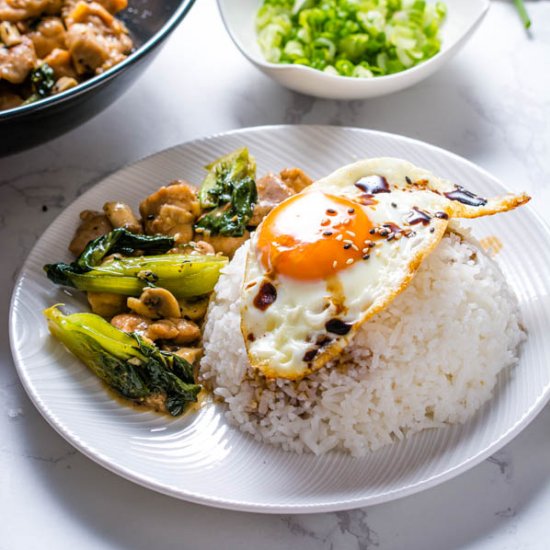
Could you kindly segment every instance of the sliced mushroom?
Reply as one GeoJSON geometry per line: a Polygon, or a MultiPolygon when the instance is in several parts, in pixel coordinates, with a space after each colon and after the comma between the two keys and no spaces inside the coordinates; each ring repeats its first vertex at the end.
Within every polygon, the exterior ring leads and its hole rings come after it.
{"type": "Polygon", "coordinates": [[[181,317],[180,307],[178,302],[171,292],[162,288],[145,288],[139,299],[132,297],[127,298],[127,307],[138,314],[150,319],[177,318],[181,317]]]}
{"type": "Polygon", "coordinates": [[[202,298],[200,299],[191,301],[187,300],[179,300],[179,304],[181,312],[182,317],[195,321],[199,321],[203,319],[206,314],[209,302],[209,298],[202,298]]]}
{"type": "Polygon", "coordinates": [[[112,202],[107,202],[103,207],[105,214],[114,228],[122,227],[133,233],[142,233],[142,227],[140,223],[130,207],[126,204],[121,202],[114,201],[112,202]]]}

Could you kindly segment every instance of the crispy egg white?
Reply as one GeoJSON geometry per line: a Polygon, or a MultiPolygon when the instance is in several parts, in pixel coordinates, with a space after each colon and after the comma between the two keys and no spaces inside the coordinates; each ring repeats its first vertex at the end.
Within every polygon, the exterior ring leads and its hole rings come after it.
{"type": "Polygon", "coordinates": [[[527,202],[530,198],[524,194],[485,199],[402,160],[390,158],[364,160],[342,168],[281,203],[268,214],[251,238],[242,290],[241,326],[251,364],[269,377],[296,379],[320,368],[350,342],[359,327],[377,312],[388,306],[395,297],[406,288],[423,260],[439,243],[451,218],[471,218],[507,211],[527,202]]]}

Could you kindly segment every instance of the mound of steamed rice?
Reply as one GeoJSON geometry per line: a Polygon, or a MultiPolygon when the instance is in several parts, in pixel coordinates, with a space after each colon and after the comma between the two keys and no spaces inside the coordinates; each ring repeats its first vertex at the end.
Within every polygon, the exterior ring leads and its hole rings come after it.
{"type": "Polygon", "coordinates": [[[227,420],[262,441],[296,452],[308,451],[320,454],[338,448],[358,457],[417,431],[465,421],[490,398],[499,372],[517,362],[519,344],[524,338],[516,300],[497,264],[470,238],[451,233],[447,235],[421,267],[410,286],[385,310],[363,325],[353,342],[336,361],[300,381],[269,380],[250,367],[240,329],[239,298],[247,246],[241,247],[219,280],[210,306],[204,333],[204,356],[201,363],[201,379],[227,405],[227,420]]]}

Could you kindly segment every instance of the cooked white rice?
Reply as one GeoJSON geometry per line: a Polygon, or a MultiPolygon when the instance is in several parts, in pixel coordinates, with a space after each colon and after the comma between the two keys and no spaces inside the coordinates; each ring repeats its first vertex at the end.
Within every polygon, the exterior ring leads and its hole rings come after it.
{"type": "Polygon", "coordinates": [[[525,336],[520,325],[517,303],[498,266],[472,239],[449,234],[419,269],[411,285],[385,310],[366,323],[339,360],[300,381],[268,380],[250,367],[240,329],[239,297],[247,245],[242,246],[219,280],[210,306],[204,333],[205,354],[201,364],[201,378],[227,404],[227,420],[260,440],[297,452],[308,451],[321,454],[333,449],[342,449],[356,457],[423,429],[464,422],[491,396],[499,372],[517,361],[518,346],[525,336]]]}

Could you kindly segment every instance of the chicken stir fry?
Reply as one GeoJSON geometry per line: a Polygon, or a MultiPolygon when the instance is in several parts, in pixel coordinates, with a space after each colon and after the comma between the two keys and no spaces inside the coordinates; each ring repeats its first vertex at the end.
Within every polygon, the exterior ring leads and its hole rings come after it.
{"type": "MultiPolygon", "coordinates": [[[[208,173],[200,187],[180,179],[158,189],[141,201],[138,216],[130,205],[117,201],[108,201],[101,211],[84,210],[80,215],[80,223],[68,248],[78,258],[71,264],[51,264],[45,267],[49,278],[54,282],[86,291],[89,304],[93,314],[116,329],[163,353],[177,356],[179,360],[196,368],[202,354],[202,327],[207,311],[210,294],[218,278],[220,269],[276,205],[310,185],[312,181],[302,170],[295,168],[284,170],[279,174],[270,173],[256,180],[256,164],[246,149],[241,149],[219,159],[207,167],[208,173]]],[[[152,397],[139,396],[139,403],[163,411],[163,401],[152,391],[152,397]]]]}
{"type": "Polygon", "coordinates": [[[13,108],[71,88],[90,77],[101,73],[125,59],[132,50],[133,44],[124,23],[114,16],[127,7],[127,0],[0,0],[0,110],[13,108]]]}

